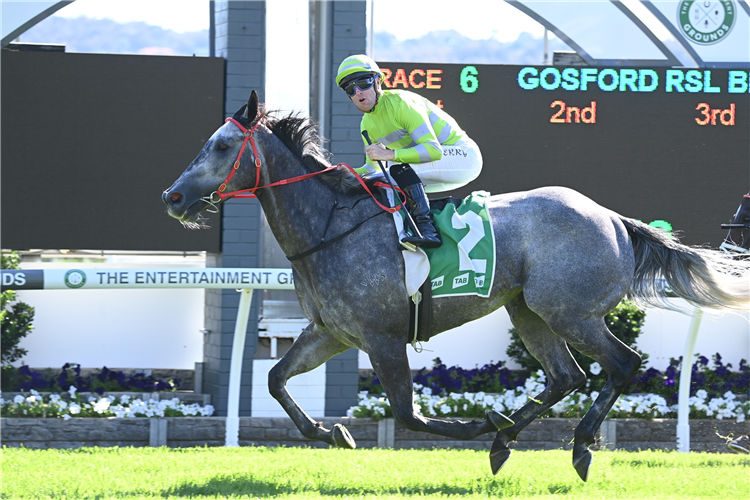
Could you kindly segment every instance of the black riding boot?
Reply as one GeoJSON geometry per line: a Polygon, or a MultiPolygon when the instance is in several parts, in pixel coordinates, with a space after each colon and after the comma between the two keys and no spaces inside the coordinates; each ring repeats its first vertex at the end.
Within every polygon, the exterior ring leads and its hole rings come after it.
{"type": "Polygon", "coordinates": [[[419,234],[406,237],[402,241],[426,248],[438,248],[442,243],[441,237],[437,231],[430,213],[430,206],[420,178],[408,164],[398,164],[390,167],[390,174],[407,196],[407,207],[417,227],[419,234]]]}

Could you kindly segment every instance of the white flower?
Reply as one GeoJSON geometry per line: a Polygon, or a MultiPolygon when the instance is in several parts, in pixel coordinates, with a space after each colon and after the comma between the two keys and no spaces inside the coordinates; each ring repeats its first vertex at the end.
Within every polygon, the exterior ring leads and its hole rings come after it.
{"type": "Polygon", "coordinates": [[[602,369],[601,365],[597,362],[594,362],[590,364],[589,370],[593,375],[597,375],[601,373],[602,369]]]}
{"type": "Polygon", "coordinates": [[[110,405],[110,401],[107,399],[102,398],[97,402],[96,402],[93,408],[96,412],[101,414],[105,412],[109,409],[110,405]]]}
{"type": "Polygon", "coordinates": [[[70,414],[76,414],[80,413],[81,409],[81,408],[78,404],[74,403],[71,403],[69,407],[69,410],[70,414]]]}
{"type": "Polygon", "coordinates": [[[696,392],[696,397],[701,400],[705,400],[706,399],[708,395],[706,391],[702,389],[696,392]]]}
{"type": "Polygon", "coordinates": [[[75,397],[75,392],[76,394],[77,390],[74,385],[73,387],[71,384],[68,391],[71,397],[71,398],[75,397]]]}
{"type": "Polygon", "coordinates": [[[66,421],[71,419],[72,418],[69,414],[65,414],[64,416],[63,414],[63,419],[66,420],[66,421]]]}
{"type": "Polygon", "coordinates": [[[21,395],[16,395],[14,398],[14,403],[18,404],[22,404],[25,400],[25,398],[21,395]]]}

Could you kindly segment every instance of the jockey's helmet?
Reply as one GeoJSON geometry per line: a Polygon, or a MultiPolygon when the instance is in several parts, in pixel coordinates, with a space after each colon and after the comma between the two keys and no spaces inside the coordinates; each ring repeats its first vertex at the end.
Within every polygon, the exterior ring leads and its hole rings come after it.
{"type": "Polygon", "coordinates": [[[338,69],[336,80],[337,85],[342,88],[352,80],[359,78],[366,75],[380,76],[382,74],[377,64],[374,60],[367,56],[362,54],[350,56],[343,60],[338,69]]]}

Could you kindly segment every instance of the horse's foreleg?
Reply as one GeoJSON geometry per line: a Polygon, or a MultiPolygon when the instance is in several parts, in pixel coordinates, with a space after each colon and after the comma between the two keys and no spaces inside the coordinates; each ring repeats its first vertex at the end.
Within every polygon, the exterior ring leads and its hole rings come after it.
{"type": "Polygon", "coordinates": [[[516,439],[518,435],[525,427],[542,413],[550,408],[585,382],[585,375],[572,356],[564,340],[557,336],[539,316],[528,308],[521,294],[505,306],[513,323],[530,354],[542,364],[547,377],[547,385],[544,390],[511,415],[514,425],[498,432],[491,449],[490,462],[492,471],[495,475],[509,458],[511,453],[508,444],[516,439]]]}
{"type": "Polygon", "coordinates": [[[483,420],[463,421],[451,421],[440,419],[429,418],[415,412],[413,401],[413,384],[405,345],[402,341],[392,340],[371,348],[369,354],[372,365],[381,383],[386,391],[394,417],[409,430],[425,432],[463,440],[469,440],[486,433],[496,431],[501,428],[512,424],[507,418],[497,412],[489,412],[483,420]]]}
{"type": "Polygon", "coordinates": [[[330,430],[323,427],[321,423],[315,421],[301,409],[291,396],[286,387],[286,382],[292,377],[309,371],[319,366],[327,360],[349,348],[328,333],[317,328],[314,323],[310,323],[305,329],[289,350],[271,370],[268,377],[268,385],[270,393],[281,405],[303,435],[308,438],[324,441],[332,445],[349,448],[355,448],[356,444],[351,436],[344,426],[337,424],[330,430]]]}

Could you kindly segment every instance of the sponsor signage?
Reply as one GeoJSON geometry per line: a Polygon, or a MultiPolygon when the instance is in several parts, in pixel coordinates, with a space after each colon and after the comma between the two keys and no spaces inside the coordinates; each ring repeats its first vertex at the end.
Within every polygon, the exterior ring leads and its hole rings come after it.
{"type": "Polygon", "coordinates": [[[192,268],[99,269],[98,268],[81,269],[13,270],[1,270],[2,290],[81,289],[170,288],[239,288],[294,289],[293,271],[286,269],[192,268]]]}

